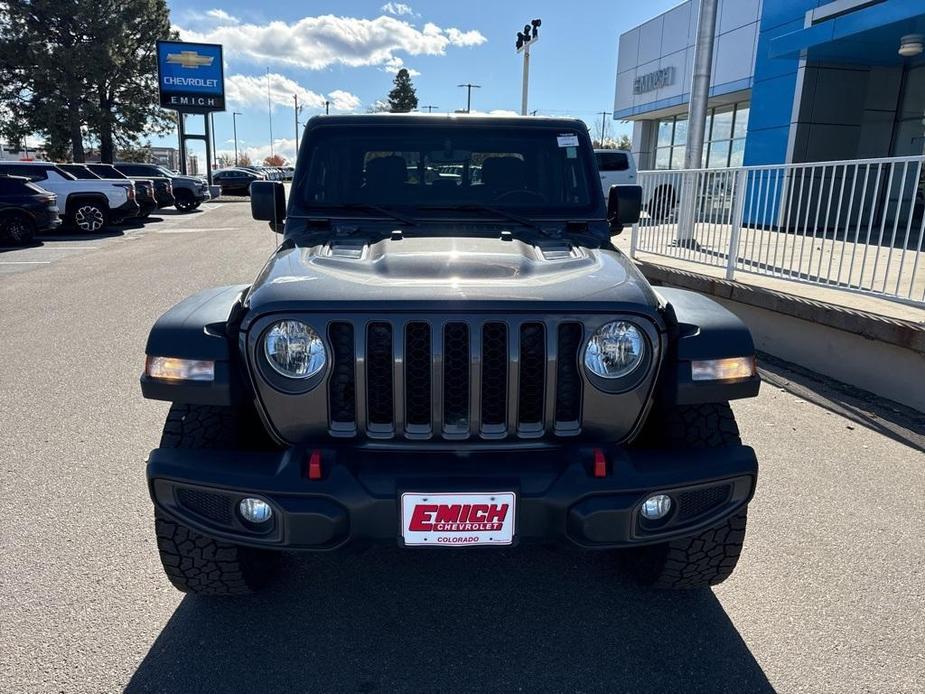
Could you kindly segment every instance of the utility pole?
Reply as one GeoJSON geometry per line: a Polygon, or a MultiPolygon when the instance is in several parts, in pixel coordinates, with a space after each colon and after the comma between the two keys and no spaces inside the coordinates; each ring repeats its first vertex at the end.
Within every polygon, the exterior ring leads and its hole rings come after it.
{"type": "Polygon", "coordinates": [[[458,87],[463,88],[467,88],[467,106],[466,113],[471,113],[471,92],[473,88],[481,88],[481,85],[474,84],[468,83],[460,84],[459,83],[458,87]]]}
{"type": "Polygon", "coordinates": [[[597,112],[597,115],[602,115],[602,126],[600,142],[600,146],[603,150],[604,146],[604,142],[606,127],[606,117],[612,115],[612,112],[601,111],[603,112],[597,112]]]}
{"type": "Polygon", "coordinates": [[[233,112],[233,127],[234,149],[234,156],[235,166],[238,166],[238,143],[236,131],[236,117],[243,114],[237,112],[233,112]]]}
{"type": "Polygon", "coordinates": [[[526,116],[528,111],[529,61],[530,63],[530,46],[538,40],[538,29],[543,22],[539,19],[534,19],[530,23],[525,25],[522,32],[517,32],[516,47],[517,52],[523,52],[523,67],[522,98],[521,115],[526,116]]]}
{"type": "Polygon", "coordinates": [[[272,109],[271,105],[270,88],[269,69],[267,66],[266,70],[267,92],[268,114],[270,141],[270,156],[274,155],[273,133],[272,124],[272,109]]]}
{"type": "Polygon", "coordinates": [[[331,101],[327,100],[324,101],[325,113],[327,115],[329,115],[330,109],[331,101]]]}
{"type": "Polygon", "coordinates": [[[428,105],[420,107],[423,109],[427,109],[427,112],[430,113],[435,109],[439,109],[439,106],[428,105]]]}
{"type": "Polygon", "coordinates": [[[298,102],[298,98],[297,94],[293,94],[294,104],[294,109],[295,131],[295,151],[298,152],[299,146],[299,118],[300,108],[298,102]]]}

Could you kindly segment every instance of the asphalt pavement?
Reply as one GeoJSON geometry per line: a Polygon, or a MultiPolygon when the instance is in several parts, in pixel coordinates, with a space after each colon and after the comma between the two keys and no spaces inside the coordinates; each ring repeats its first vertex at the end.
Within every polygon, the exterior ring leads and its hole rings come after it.
{"type": "Polygon", "coordinates": [[[639,589],[620,576],[615,555],[535,547],[506,550],[404,550],[387,546],[361,553],[285,557],[282,577],[258,596],[228,600],[184,596],[172,589],[159,566],[143,469],[145,456],[158,440],[168,404],[142,400],[137,383],[150,324],[170,306],[201,287],[251,281],[280,238],[252,219],[245,199],[210,204],[197,212],[96,239],[47,241],[39,248],[0,253],[0,261],[41,259],[0,276],[0,692],[381,692],[392,691],[921,692],[925,687],[925,430],[922,416],[837,386],[772,360],[763,360],[765,383],[758,399],[734,403],[743,439],[758,450],[761,472],[742,560],[733,578],[711,591],[660,593],[639,589]],[[56,243],[84,246],[75,251],[41,249],[56,243]]]}

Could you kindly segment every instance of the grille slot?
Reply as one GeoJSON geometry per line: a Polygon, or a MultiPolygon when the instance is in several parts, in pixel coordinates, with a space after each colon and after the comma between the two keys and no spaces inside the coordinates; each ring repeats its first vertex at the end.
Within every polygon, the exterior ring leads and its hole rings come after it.
{"type": "Polygon", "coordinates": [[[556,394],[556,410],[555,414],[556,426],[569,429],[577,428],[580,417],[582,385],[577,363],[578,353],[581,347],[582,329],[581,323],[561,323],[558,332],[556,394]]]}
{"type": "Polygon", "coordinates": [[[481,406],[483,431],[490,433],[500,433],[505,430],[506,422],[507,400],[508,357],[507,326],[503,323],[490,322],[483,325],[482,345],[481,406]]]}
{"type": "Polygon", "coordinates": [[[677,500],[678,504],[677,521],[681,522],[689,520],[718,507],[726,501],[732,487],[727,484],[680,493],[677,500]]]}
{"type": "Polygon", "coordinates": [[[443,375],[444,405],[444,430],[448,433],[462,433],[468,430],[469,400],[469,332],[467,324],[459,322],[446,324],[444,332],[444,371],[443,375]]]}
{"type": "Polygon", "coordinates": [[[333,355],[332,373],[329,387],[330,415],[332,424],[349,424],[352,428],[356,421],[356,413],[354,328],[352,324],[344,322],[336,322],[331,324],[329,332],[333,355]]]}
{"type": "Polygon", "coordinates": [[[368,325],[367,332],[366,374],[366,384],[368,417],[370,425],[393,425],[393,372],[392,327],[389,323],[375,322],[368,325]]]}
{"type": "Polygon", "coordinates": [[[406,421],[409,427],[429,429],[432,411],[431,404],[431,369],[432,363],[430,326],[423,322],[411,322],[406,326],[405,341],[405,355],[406,421]]]}
{"type": "Polygon", "coordinates": [[[223,525],[231,525],[232,521],[231,500],[228,496],[203,491],[185,488],[180,488],[175,491],[179,504],[188,510],[207,519],[223,525]]]}
{"type": "Polygon", "coordinates": [[[543,429],[543,408],[545,388],[545,329],[542,323],[526,323],[521,326],[520,339],[519,415],[518,420],[521,429],[543,429]]]}

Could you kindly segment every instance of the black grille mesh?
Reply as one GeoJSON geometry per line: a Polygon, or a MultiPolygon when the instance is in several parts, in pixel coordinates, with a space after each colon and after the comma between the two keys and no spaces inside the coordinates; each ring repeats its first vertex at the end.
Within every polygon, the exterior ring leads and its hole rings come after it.
{"type": "Polygon", "coordinates": [[[407,423],[411,425],[429,425],[431,418],[431,339],[430,326],[423,322],[412,322],[407,325],[405,339],[406,411],[407,423]]]}
{"type": "Polygon", "coordinates": [[[506,422],[508,362],[507,328],[504,323],[490,322],[483,325],[481,392],[482,422],[487,425],[502,425],[506,422]]]}
{"type": "Polygon", "coordinates": [[[559,326],[558,332],[556,414],[555,418],[557,422],[573,422],[578,420],[580,416],[581,388],[581,380],[577,364],[577,356],[581,345],[582,329],[580,323],[566,323],[559,326]]]}
{"type": "Polygon", "coordinates": [[[392,329],[389,323],[376,322],[369,324],[367,332],[367,400],[369,421],[373,424],[391,424],[393,420],[393,374],[392,329]]]}
{"type": "Polygon", "coordinates": [[[354,333],[352,324],[343,322],[331,323],[330,333],[333,355],[332,373],[329,392],[331,417],[333,422],[355,423],[355,366],[354,333]]]}
{"type": "Polygon", "coordinates": [[[678,498],[678,504],[677,521],[682,522],[690,519],[714,509],[724,503],[728,497],[731,488],[728,484],[679,493],[678,498]]]}
{"type": "Polygon", "coordinates": [[[465,427],[468,423],[469,397],[469,335],[468,326],[464,323],[448,323],[445,327],[444,340],[444,425],[451,427],[465,427]]]}
{"type": "Polygon", "coordinates": [[[537,323],[528,323],[521,326],[519,404],[519,422],[529,424],[541,422],[543,417],[543,403],[545,388],[545,334],[544,325],[537,323]]]}
{"type": "Polygon", "coordinates": [[[177,498],[181,506],[194,513],[220,524],[230,525],[232,521],[231,498],[223,495],[185,488],[181,488],[176,491],[177,498]]]}

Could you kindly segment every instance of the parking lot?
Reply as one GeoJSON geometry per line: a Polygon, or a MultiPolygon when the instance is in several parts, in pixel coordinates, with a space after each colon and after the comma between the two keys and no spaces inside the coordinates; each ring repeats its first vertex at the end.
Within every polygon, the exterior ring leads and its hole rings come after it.
{"type": "Polygon", "coordinates": [[[422,691],[920,691],[925,680],[925,455],[922,417],[884,402],[860,397],[779,363],[764,362],[762,395],[734,404],[744,441],[756,448],[762,469],[742,561],[731,579],[711,592],[657,593],[639,589],[616,573],[618,557],[533,546],[504,550],[413,551],[384,546],[364,553],[287,557],[282,577],[259,596],[229,600],[184,596],[170,586],[159,566],[143,469],[146,452],[156,445],[168,404],[141,399],[138,383],[149,326],[169,306],[202,287],[250,281],[280,238],[250,218],[247,201],[234,199],[205,205],[197,212],[89,238],[58,235],[35,247],[0,253],[0,512],[4,517],[0,532],[0,690],[5,692],[422,691]]]}

